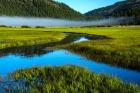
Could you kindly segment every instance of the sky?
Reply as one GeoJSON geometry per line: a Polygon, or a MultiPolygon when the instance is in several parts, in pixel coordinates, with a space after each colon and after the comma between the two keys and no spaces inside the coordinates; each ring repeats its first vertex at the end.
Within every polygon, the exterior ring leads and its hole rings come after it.
{"type": "Polygon", "coordinates": [[[62,2],[68,5],[72,8],[82,13],[85,13],[91,10],[96,9],[102,7],[103,7],[114,4],[114,3],[120,1],[124,1],[122,0],[54,0],[57,1],[62,2]]]}

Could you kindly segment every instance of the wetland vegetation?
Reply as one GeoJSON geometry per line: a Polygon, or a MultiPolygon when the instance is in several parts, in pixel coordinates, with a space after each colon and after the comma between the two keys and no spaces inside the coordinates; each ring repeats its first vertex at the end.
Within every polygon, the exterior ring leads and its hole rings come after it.
{"type": "MultiPolygon", "coordinates": [[[[139,73],[140,69],[140,57],[139,59],[140,53],[140,31],[139,33],[140,27],[138,26],[114,26],[110,27],[12,27],[14,28],[8,27],[0,27],[0,54],[2,59],[6,55],[17,53],[22,55],[26,55],[29,57],[38,55],[47,54],[44,51],[45,47],[54,49],[66,49],[70,51],[81,55],[101,63],[105,63],[109,64],[113,66],[118,66],[124,68],[135,70],[139,73]],[[86,41],[74,43],[72,42],[82,37],[88,37],[89,41],[86,41]]],[[[27,86],[30,92],[47,92],[45,91],[54,92],[70,92],[83,91],[88,92],[92,91],[99,93],[127,93],[138,93],[139,88],[135,85],[131,84],[127,84],[124,82],[118,79],[104,75],[97,74],[78,67],[68,66],[62,67],[40,67],[22,70],[18,70],[11,75],[17,79],[25,78],[27,81],[27,86]],[[82,81],[76,82],[76,78],[82,81]],[[44,82],[39,83],[38,79],[44,82]],[[59,77],[60,73],[62,77],[59,77]],[[72,77],[74,79],[68,79],[72,77]],[[76,83],[76,88],[74,87],[76,83]]],[[[16,90],[19,91],[26,91],[24,90],[16,90]]]]}
{"type": "Polygon", "coordinates": [[[84,33],[92,35],[99,35],[107,37],[111,39],[97,40],[92,40],[90,41],[73,44],[65,45],[64,48],[66,48],[74,52],[79,53],[92,59],[97,60],[101,62],[105,62],[110,64],[124,67],[137,70],[139,71],[140,65],[140,57],[139,59],[140,53],[140,42],[139,44],[140,38],[140,33],[139,31],[140,27],[133,27],[126,26],[122,27],[86,27],[81,29],[80,27],[78,28],[57,28],[55,29],[49,28],[49,31],[59,31],[80,33],[84,33]]]}
{"type": "Polygon", "coordinates": [[[21,30],[21,31],[17,28],[17,29],[17,30],[12,30],[16,28],[14,28],[8,29],[4,31],[3,30],[1,27],[0,32],[0,49],[2,49],[10,47],[25,46],[38,44],[42,44],[47,43],[54,42],[62,40],[65,36],[63,33],[57,32],[49,32],[47,33],[42,31],[38,31],[30,30],[31,31],[25,30],[21,30]]]}
{"type": "Polygon", "coordinates": [[[6,28],[4,27],[0,28],[0,44],[1,42],[0,48],[3,49],[9,47],[19,46],[23,46],[39,44],[46,44],[51,42],[55,43],[50,45],[52,46],[56,45],[55,44],[59,47],[67,48],[68,49],[74,52],[79,53],[83,55],[98,61],[103,62],[110,63],[108,64],[120,66],[127,68],[134,69],[139,71],[140,69],[140,57],[139,59],[140,53],[140,42],[139,44],[140,38],[140,33],[139,31],[140,27],[138,26],[135,27],[131,26],[125,26],[123,27],[81,27],[67,27],[43,28],[6,28]],[[91,38],[94,39],[86,42],[76,43],[70,43],[72,41],[73,37],[75,37],[74,39],[78,38],[78,36],[65,34],[66,33],[71,33],[76,33],[87,34],[91,36],[94,35],[95,38],[91,38]],[[102,37],[101,40],[96,36],[102,37]],[[67,42],[71,44],[63,44],[67,42]],[[61,43],[58,41],[63,41],[61,43]],[[60,43],[57,43],[55,42],[59,42],[60,43]],[[67,37],[67,39],[64,38],[67,37]],[[96,39],[98,39],[98,40],[94,40],[96,39]]]}
{"type": "Polygon", "coordinates": [[[29,69],[23,70],[19,70],[11,74],[11,77],[15,78],[17,80],[23,79],[24,78],[26,82],[26,86],[24,90],[24,88],[18,88],[18,90],[15,90],[21,93],[23,92],[24,93],[28,91],[30,93],[70,93],[84,92],[85,93],[137,93],[139,92],[139,88],[137,86],[130,84],[126,84],[118,79],[113,77],[109,77],[105,75],[99,75],[91,72],[85,69],[79,67],[71,66],[67,66],[63,67],[47,67],[37,68],[37,67],[29,69]]]}
{"type": "Polygon", "coordinates": [[[140,23],[140,0],[120,0],[98,1],[98,0],[93,3],[89,0],[81,0],[80,2],[75,0],[71,1],[65,0],[0,0],[0,69],[0,93],[140,93],[140,23]],[[93,7],[93,10],[90,9],[93,7]]]}

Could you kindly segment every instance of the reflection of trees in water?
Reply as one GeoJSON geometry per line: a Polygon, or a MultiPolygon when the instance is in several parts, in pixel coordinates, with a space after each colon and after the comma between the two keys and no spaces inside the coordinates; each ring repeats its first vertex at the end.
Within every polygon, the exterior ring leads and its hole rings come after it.
{"type": "Polygon", "coordinates": [[[0,50],[0,57],[5,56],[12,53],[13,54],[24,56],[29,57],[35,56],[39,56],[45,54],[49,52],[52,52],[52,50],[50,50],[44,49],[48,46],[45,44],[40,44],[40,45],[26,46],[17,47],[9,48],[4,49],[0,50]]]}

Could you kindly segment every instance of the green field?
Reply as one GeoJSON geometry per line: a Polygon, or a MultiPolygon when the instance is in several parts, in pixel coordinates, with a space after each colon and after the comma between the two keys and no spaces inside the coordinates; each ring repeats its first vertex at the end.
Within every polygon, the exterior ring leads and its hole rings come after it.
{"type": "Polygon", "coordinates": [[[25,29],[5,28],[0,28],[0,49],[3,49],[8,47],[21,46],[33,45],[38,44],[43,44],[45,43],[56,42],[61,40],[66,37],[65,36],[63,33],[57,32],[45,32],[38,30],[37,31],[30,29],[30,31],[25,29]]]}

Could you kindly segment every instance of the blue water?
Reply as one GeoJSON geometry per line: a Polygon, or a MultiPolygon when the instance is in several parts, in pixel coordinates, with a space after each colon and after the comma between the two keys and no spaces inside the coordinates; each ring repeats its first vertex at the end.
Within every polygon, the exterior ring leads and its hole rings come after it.
{"type": "Polygon", "coordinates": [[[139,85],[140,85],[140,72],[138,72],[121,68],[115,67],[109,65],[98,63],[95,61],[89,60],[84,57],[80,56],[81,55],[74,54],[66,50],[54,50],[54,51],[38,56],[37,55],[32,57],[21,56],[19,55],[10,54],[6,56],[0,58],[0,75],[4,77],[5,76],[9,73],[10,73],[22,68],[30,68],[36,66],[56,66],[73,65],[80,66],[89,69],[91,71],[98,73],[110,74],[108,75],[112,76],[116,76],[125,81],[135,83],[139,85]]]}

